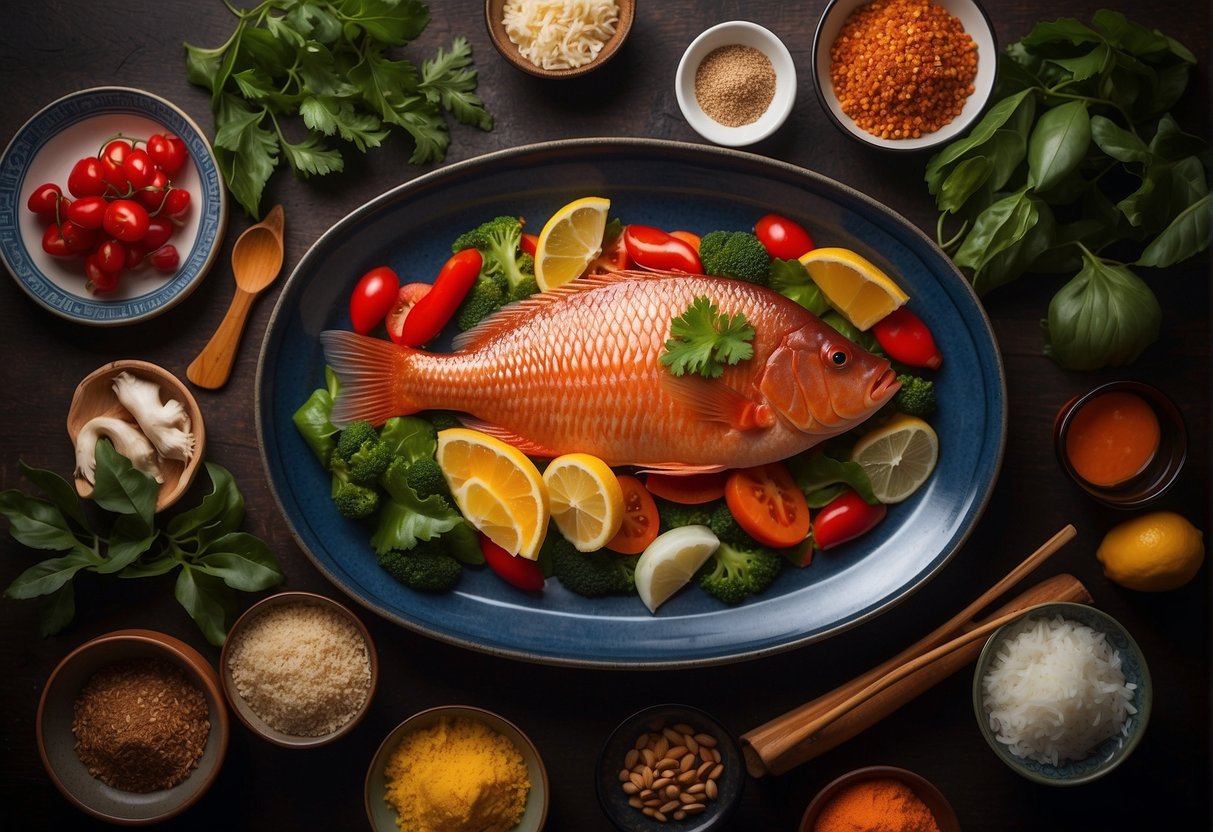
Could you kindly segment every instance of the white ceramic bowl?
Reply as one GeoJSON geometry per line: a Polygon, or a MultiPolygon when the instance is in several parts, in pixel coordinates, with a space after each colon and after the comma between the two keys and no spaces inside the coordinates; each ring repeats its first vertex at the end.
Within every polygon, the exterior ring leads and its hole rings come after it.
{"type": "Polygon", "coordinates": [[[830,78],[831,48],[849,15],[870,0],[831,0],[821,17],[814,38],[812,57],[818,98],[833,123],[847,135],[867,145],[895,151],[917,151],[947,143],[965,133],[982,113],[994,87],[997,65],[997,45],[992,25],[983,8],[974,0],[931,0],[936,5],[941,6],[960,21],[977,46],[978,58],[977,73],[974,83],[975,91],[968,98],[959,116],[936,131],[916,138],[900,139],[883,139],[864,130],[842,111],[830,78]]]}
{"type": "Polygon", "coordinates": [[[681,110],[688,123],[702,137],[718,145],[737,147],[753,144],[771,135],[785,122],[792,109],[796,95],[796,70],[790,53],[781,40],[766,28],[748,21],[735,20],[721,23],[709,28],[693,40],[681,58],[676,73],[676,96],[681,110]],[[776,87],[772,101],[763,115],[753,122],[737,127],[726,126],[707,115],[699,104],[695,92],[696,73],[703,60],[717,48],[734,44],[755,48],[764,53],[771,62],[776,76],[776,87]]]}

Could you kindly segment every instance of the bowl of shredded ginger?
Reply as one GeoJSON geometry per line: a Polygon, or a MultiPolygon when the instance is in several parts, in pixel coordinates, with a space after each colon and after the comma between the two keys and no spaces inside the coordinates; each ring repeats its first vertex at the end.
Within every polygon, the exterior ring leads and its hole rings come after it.
{"type": "Polygon", "coordinates": [[[492,712],[474,706],[452,705],[423,710],[398,724],[383,741],[371,761],[365,781],[364,802],[371,827],[378,832],[397,832],[402,829],[467,830],[494,830],[518,832],[539,832],[546,822],[549,797],[547,774],[542,759],[532,741],[512,722],[492,712]]]}
{"type": "Polygon", "coordinates": [[[812,56],[818,99],[833,124],[859,142],[885,149],[912,152],[941,145],[964,133],[978,119],[993,90],[997,68],[997,45],[992,24],[977,0],[831,0],[821,17],[814,38],[812,56]]]}
{"type": "Polygon", "coordinates": [[[635,14],[635,0],[486,0],[486,25],[493,45],[510,64],[529,74],[546,78],[568,78],[582,76],[603,66],[617,54],[630,32],[635,14]]]}

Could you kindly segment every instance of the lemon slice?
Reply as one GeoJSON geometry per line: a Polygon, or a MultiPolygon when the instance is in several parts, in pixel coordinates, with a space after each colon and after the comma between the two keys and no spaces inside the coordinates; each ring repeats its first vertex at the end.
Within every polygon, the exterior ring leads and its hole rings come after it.
{"type": "Polygon", "coordinates": [[[537,558],[549,522],[549,500],[546,487],[536,466],[518,449],[484,433],[466,428],[451,428],[438,433],[436,459],[449,485],[456,504],[465,517],[473,526],[510,553],[532,560],[537,558]]]}
{"type": "Polygon", "coordinates": [[[816,248],[799,258],[813,280],[821,290],[829,303],[862,332],[909,300],[908,295],[880,269],[857,253],[845,248],[816,248]]]}
{"type": "Polygon", "coordinates": [[[938,438],[932,427],[919,418],[900,413],[883,426],[867,433],[854,445],[851,458],[861,466],[870,479],[875,496],[882,502],[888,504],[899,502],[907,498],[927,480],[936,466],[939,451],[938,438]]]}
{"type": "Polygon", "coordinates": [[[635,570],[635,583],[639,596],[648,608],[652,612],[686,584],[719,546],[719,540],[708,527],[700,525],[688,525],[672,529],[658,536],[638,558],[635,570]]]}
{"type": "Polygon", "coordinates": [[[624,502],[622,489],[613,471],[600,458],[584,453],[574,453],[561,456],[551,461],[542,476],[548,491],[551,517],[562,534],[578,551],[589,552],[603,548],[618,532],[624,518],[624,502]]]}
{"type": "Polygon", "coordinates": [[[547,291],[581,276],[601,251],[610,201],[599,197],[585,197],[569,203],[557,211],[545,224],[538,238],[534,259],[536,281],[541,290],[547,291]]]}

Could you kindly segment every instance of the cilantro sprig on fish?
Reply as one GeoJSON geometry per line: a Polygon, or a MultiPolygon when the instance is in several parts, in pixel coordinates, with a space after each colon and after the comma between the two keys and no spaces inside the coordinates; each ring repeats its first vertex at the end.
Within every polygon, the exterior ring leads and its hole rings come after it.
{"type": "Polygon", "coordinates": [[[659,359],[674,375],[697,374],[707,378],[717,378],[722,374],[726,365],[734,365],[753,356],[752,341],[756,333],[741,311],[731,316],[721,313],[717,304],[704,295],[693,300],[684,313],[672,319],[669,338],[659,359]]]}

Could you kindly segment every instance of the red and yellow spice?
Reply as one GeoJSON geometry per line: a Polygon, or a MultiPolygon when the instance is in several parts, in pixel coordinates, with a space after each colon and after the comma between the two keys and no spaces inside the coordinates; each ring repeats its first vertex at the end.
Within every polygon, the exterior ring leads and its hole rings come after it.
{"type": "Polygon", "coordinates": [[[828,802],[814,823],[813,832],[940,832],[936,819],[929,808],[905,783],[891,777],[879,777],[858,782],[845,787],[828,802]]]}
{"type": "Polygon", "coordinates": [[[859,7],[849,15],[830,50],[830,78],[841,108],[862,130],[884,139],[916,138],[939,129],[957,117],[974,89],[978,58],[976,45],[956,17],[928,0],[875,0],[859,7]]]}

